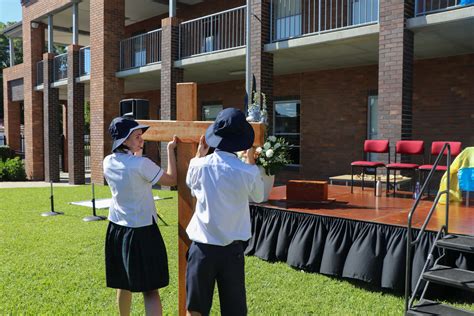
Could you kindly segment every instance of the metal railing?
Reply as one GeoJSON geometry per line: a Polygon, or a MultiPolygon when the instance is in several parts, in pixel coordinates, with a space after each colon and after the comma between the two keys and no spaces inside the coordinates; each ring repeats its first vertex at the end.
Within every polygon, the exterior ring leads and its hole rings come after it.
{"type": "Polygon", "coordinates": [[[183,58],[212,52],[245,46],[246,36],[245,27],[246,29],[246,6],[239,7],[191,20],[181,23],[179,27],[179,45],[180,59],[183,58]]]}
{"type": "Polygon", "coordinates": [[[44,77],[43,68],[43,60],[37,62],[37,70],[36,81],[36,85],[40,85],[44,83],[44,80],[43,75],[44,77]]]}
{"type": "MultiPolygon", "coordinates": [[[[435,161],[408,215],[407,232],[406,274],[405,279],[405,311],[407,311],[412,305],[421,282],[421,278],[419,278],[413,292],[411,292],[412,256],[412,248],[419,243],[424,232],[438,204],[440,198],[444,193],[446,196],[445,223],[441,228],[438,233],[435,241],[439,239],[442,234],[448,235],[449,209],[450,192],[449,194],[450,182],[451,148],[449,143],[446,143],[443,147],[435,161]],[[446,190],[438,191],[432,206],[415,240],[413,242],[412,222],[413,216],[424,192],[437,168],[438,165],[445,151],[447,151],[447,165],[446,190]]],[[[435,246],[434,242],[432,247],[429,255],[421,273],[422,274],[427,269],[429,264],[433,261],[432,253],[435,246]]],[[[422,295],[423,297],[426,288],[422,295]]]]}
{"type": "Polygon", "coordinates": [[[308,34],[312,34],[371,24],[378,22],[379,16],[379,0],[271,0],[270,38],[272,42],[299,37],[308,34]]]}
{"type": "Polygon", "coordinates": [[[90,75],[91,63],[90,48],[91,47],[87,46],[86,47],[82,47],[79,51],[79,76],[90,75]]]}
{"type": "Polygon", "coordinates": [[[120,70],[124,70],[144,66],[150,64],[156,63],[161,61],[161,51],[162,35],[161,28],[153,31],[122,40],[120,43],[120,70]]]}
{"type": "Polygon", "coordinates": [[[53,74],[53,81],[55,82],[60,80],[67,79],[67,71],[68,67],[67,58],[67,53],[63,53],[58,55],[54,57],[53,64],[54,73],[53,74]]]}
{"type": "Polygon", "coordinates": [[[474,5],[474,2],[465,0],[415,0],[415,16],[421,16],[433,13],[449,10],[471,5],[474,5]]]}

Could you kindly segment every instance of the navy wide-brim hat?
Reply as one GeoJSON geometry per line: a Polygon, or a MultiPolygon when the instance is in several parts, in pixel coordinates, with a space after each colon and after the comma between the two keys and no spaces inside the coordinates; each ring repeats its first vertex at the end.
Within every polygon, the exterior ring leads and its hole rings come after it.
{"type": "Polygon", "coordinates": [[[114,152],[119,146],[123,144],[133,131],[141,128],[144,133],[150,126],[142,125],[138,124],[134,119],[127,117],[115,117],[112,121],[109,127],[109,132],[113,139],[112,152],[114,152]]]}
{"type": "Polygon", "coordinates": [[[246,120],[246,118],[243,112],[235,108],[228,108],[219,112],[214,123],[208,127],[205,137],[207,145],[228,152],[236,152],[248,149],[253,146],[255,135],[253,128],[246,120]]]}

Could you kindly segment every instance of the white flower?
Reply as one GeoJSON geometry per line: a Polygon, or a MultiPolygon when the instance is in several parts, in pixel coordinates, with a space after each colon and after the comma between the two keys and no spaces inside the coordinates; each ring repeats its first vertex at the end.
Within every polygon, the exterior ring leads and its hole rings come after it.
{"type": "Polygon", "coordinates": [[[256,150],[256,153],[260,154],[262,152],[262,148],[260,147],[259,146],[256,150]]]}
{"type": "Polygon", "coordinates": [[[280,143],[276,143],[274,146],[274,148],[275,150],[281,147],[281,144],[280,143]]]}
{"type": "Polygon", "coordinates": [[[270,158],[272,157],[274,153],[272,149],[268,149],[265,154],[266,154],[267,157],[270,158]]]}
{"type": "Polygon", "coordinates": [[[260,158],[260,162],[263,164],[265,161],[265,159],[264,158],[260,158]]]}
{"type": "Polygon", "coordinates": [[[272,145],[268,142],[266,142],[263,147],[263,149],[268,150],[271,146],[272,145]]]}
{"type": "Polygon", "coordinates": [[[268,139],[269,141],[274,142],[277,140],[275,136],[269,136],[268,139]]]}

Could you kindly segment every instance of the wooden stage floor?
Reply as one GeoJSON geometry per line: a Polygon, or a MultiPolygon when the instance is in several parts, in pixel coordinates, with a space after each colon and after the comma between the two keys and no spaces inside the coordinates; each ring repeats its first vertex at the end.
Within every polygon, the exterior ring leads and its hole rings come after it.
{"type": "MultiPolygon", "coordinates": [[[[354,194],[350,193],[350,186],[329,185],[328,192],[329,199],[336,199],[332,202],[314,203],[291,202],[286,200],[286,186],[273,187],[269,201],[258,205],[274,208],[297,212],[377,223],[397,226],[406,227],[408,214],[415,201],[408,194],[395,197],[386,197],[384,192],[383,197],[374,197],[372,188],[366,188],[363,192],[360,187],[354,187],[354,194]]],[[[471,203],[469,208],[464,205],[450,203],[449,212],[449,232],[452,233],[468,235],[474,235],[474,208],[471,203]]],[[[433,195],[430,201],[426,198],[420,202],[413,218],[413,227],[420,228],[424,221],[432,205],[433,195]]],[[[444,224],[445,218],[445,205],[438,205],[434,213],[428,226],[428,230],[437,231],[444,224]]]]}

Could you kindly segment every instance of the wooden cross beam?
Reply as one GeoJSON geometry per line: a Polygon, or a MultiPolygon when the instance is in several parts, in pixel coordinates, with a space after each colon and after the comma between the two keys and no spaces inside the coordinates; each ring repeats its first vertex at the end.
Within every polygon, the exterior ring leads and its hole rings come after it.
{"type": "MultiPolygon", "coordinates": [[[[197,83],[177,83],[177,121],[153,120],[139,120],[139,124],[144,124],[151,127],[143,134],[143,139],[149,141],[170,141],[175,134],[179,139],[177,148],[178,206],[178,270],[179,274],[178,281],[178,291],[179,295],[178,304],[179,315],[186,315],[186,309],[185,275],[186,269],[186,253],[189,247],[190,243],[185,230],[193,214],[195,202],[188,187],[185,182],[190,160],[195,156],[200,137],[201,135],[205,135],[206,130],[212,122],[197,121],[197,83]]],[[[262,146],[264,142],[265,125],[260,123],[251,123],[255,133],[255,137],[254,146],[262,146]]]]}

